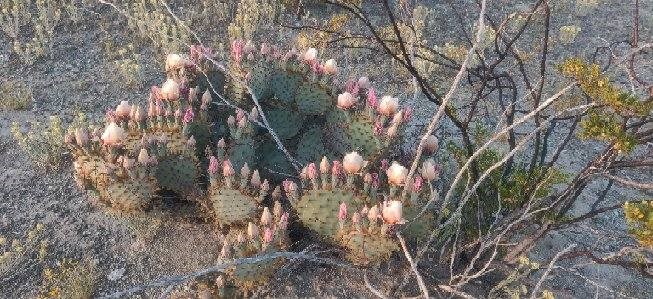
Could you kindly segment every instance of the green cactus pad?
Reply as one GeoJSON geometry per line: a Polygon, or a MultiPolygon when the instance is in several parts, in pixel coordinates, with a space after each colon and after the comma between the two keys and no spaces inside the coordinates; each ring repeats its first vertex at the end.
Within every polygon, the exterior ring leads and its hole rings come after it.
{"type": "Polygon", "coordinates": [[[239,190],[227,189],[221,189],[219,190],[215,190],[210,197],[210,199],[217,222],[221,225],[228,226],[237,223],[243,224],[250,220],[255,214],[257,210],[257,204],[255,199],[243,194],[239,190]]]}
{"type": "MultiPolygon", "coordinates": [[[[250,290],[255,288],[268,282],[276,272],[279,265],[283,263],[284,259],[282,258],[279,258],[250,264],[242,264],[232,268],[229,272],[230,277],[238,287],[244,290],[250,290]]],[[[271,250],[267,250],[264,254],[274,252],[271,250]]]]}
{"type": "Polygon", "coordinates": [[[174,157],[168,157],[159,161],[155,174],[158,183],[160,188],[176,192],[181,195],[193,190],[195,188],[198,177],[198,168],[195,161],[186,158],[174,157]]]}
{"type": "Polygon", "coordinates": [[[229,150],[228,156],[235,170],[240,170],[246,162],[250,168],[255,167],[257,162],[256,157],[256,150],[254,141],[248,137],[246,138],[242,138],[231,148],[229,150]]]}
{"type": "Polygon", "coordinates": [[[271,140],[264,143],[259,148],[258,154],[260,155],[258,163],[260,169],[265,170],[271,170],[270,174],[276,178],[282,179],[286,177],[282,175],[278,175],[278,173],[283,173],[287,174],[292,173],[295,171],[291,164],[288,161],[285,155],[277,148],[275,143],[271,140]]]}
{"type": "Polygon", "coordinates": [[[154,194],[154,185],[148,180],[132,180],[125,182],[115,182],[110,184],[105,188],[99,189],[101,198],[109,202],[112,207],[119,210],[128,212],[133,211],[141,211],[148,207],[151,203],[152,198],[154,194]]]}
{"type": "Polygon", "coordinates": [[[258,99],[261,101],[270,97],[272,91],[270,82],[270,79],[274,73],[274,65],[268,61],[262,60],[253,65],[251,69],[251,78],[248,84],[258,99]]]}
{"type": "Polygon", "coordinates": [[[315,127],[306,131],[302,136],[297,145],[296,158],[300,163],[305,164],[315,161],[320,161],[321,158],[326,155],[329,156],[323,144],[323,136],[322,129],[315,127]]]}
{"type": "Polygon", "coordinates": [[[280,139],[288,139],[294,137],[298,133],[301,128],[301,124],[304,120],[304,116],[294,111],[282,109],[274,109],[266,112],[266,116],[272,129],[276,132],[280,139]]]}
{"type": "Polygon", "coordinates": [[[298,108],[301,113],[309,115],[321,115],[325,113],[334,105],[332,96],[330,96],[328,92],[316,83],[309,83],[307,82],[298,88],[295,97],[295,101],[298,108]]]}
{"type": "Polygon", "coordinates": [[[300,199],[294,206],[301,221],[305,226],[314,231],[323,237],[331,240],[335,240],[339,227],[339,223],[338,214],[340,205],[342,202],[346,203],[348,210],[352,213],[362,207],[362,202],[349,191],[338,189],[332,190],[311,190],[301,197],[300,199]]]}
{"type": "Polygon", "coordinates": [[[210,124],[205,120],[199,118],[188,124],[188,137],[192,136],[196,140],[195,153],[197,157],[204,157],[204,151],[207,145],[210,143],[211,139],[210,124]]]}
{"type": "Polygon", "coordinates": [[[341,155],[345,154],[352,151],[357,151],[362,155],[371,160],[375,159],[383,149],[381,140],[374,133],[374,122],[366,116],[362,115],[349,116],[345,111],[337,110],[328,115],[327,120],[327,125],[325,130],[326,144],[331,150],[341,155]]]}
{"type": "Polygon", "coordinates": [[[300,75],[288,72],[288,71],[281,69],[282,70],[277,70],[272,78],[271,83],[272,89],[276,98],[283,102],[287,104],[293,103],[295,99],[295,94],[299,84],[301,83],[302,79],[300,75]]]}
{"type": "Polygon", "coordinates": [[[343,246],[347,248],[347,258],[356,265],[364,266],[372,264],[378,264],[389,259],[393,252],[399,250],[398,245],[392,239],[387,236],[369,234],[358,231],[353,231],[341,237],[343,246]]]}

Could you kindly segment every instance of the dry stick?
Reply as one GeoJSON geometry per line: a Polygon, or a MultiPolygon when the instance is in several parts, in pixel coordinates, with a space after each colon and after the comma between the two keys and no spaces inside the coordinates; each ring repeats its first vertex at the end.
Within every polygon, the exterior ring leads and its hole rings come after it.
{"type": "Polygon", "coordinates": [[[367,272],[365,272],[363,276],[366,286],[373,294],[382,299],[387,299],[388,297],[383,294],[378,290],[372,286],[368,279],[367,274],[367,272]]]}
{"type": "Polygon", "coordinates": [[[398,239],[399,240],[405,256],[409,263],[412,270],[416,277],[416,279],[421,290],[423,294],[426,299],[430,298],[428,290],[418,270],[416,265],[413,260],[410,254],[406,245],[405,241],[399,232],[397,232],[396,235],[398,239]]]}
{"type": "Polygon", "coordinates": [[[571,244],[561,251],[557,253],[554,257],[550,262],[546,270],[538,281],[531,294],[530,299],[535,299],[537,295],[536,295],[545,279],[549,274],[553,268],[556,262],[564,255],[576,246],[576,244],[571,244]]]}
{"type": "Polygon", "coordinates": [[[356,269],[350,265],[346,264],[330,259],[317,257],[312,254],[289,252],[278,252],[256,257],[234,259],[233,261],[220,264],[194,272],[188,274],[163,277],[157,280],[141,285],[100,297],[101,299],[116,298],[123,298],[150,288],[161,287],[173,285],[178,285],[196,278],[206,275],[218,272],[223,272],[229,269],[240,265],[255,264],[279,258],[285,258],[300,259],[325,264],[337,266],[349,269],[356,269]]]}
{"type": "MultiPolygon", "coordinates": [[[[406,179],[407,182],[410,182],[418,166],[420,158],[422,154],[424,145],[428,137],[433,134],[439,123],[446,109],[448,103],[453,96],[466,70],[470,60],[482,38],[485,30],[485,24],[484,24],[486,5],[486,0],[482,0],[478,21],[479,26],[476,34],[476,38],[475,42],[467,53],[466,57],[461,66],[452,83],[452,85],[449,90],[445,95],[440,106],[430,122],[418,145],[415,156],[406,179]]],[[[407,183],[402,192],[402,197],[406,197],[406,196],[410,187],[407,183]]]]}
{"type": "Polygon", "coordinates": [[[653,189],[653,183],[641,183],[629,180],[619,177],[611,175],[607,173],[605,173],[601,175],[604,176],[628,187],[633,187],[633,188],[649,190],[653,189]]]}
{"type": "MultiPolygon", "coordinates": [[[[535,132],[540,131],[550,120],[549,118],[544,124],[534,130],[530,134],[523,138],[517,146],[510,152],[504,156],[501,160],[490,167],[482,174],[477,183],[473,186],[471,190],[475,190],[480,184],[493,170],[497,168],[504,163],[512,156],[518,151],[522,149],[530,138],[534,136],[535,132]]],[[[439,233],[440,229],[435,229],[431,234],[425,245],[418,252],[416,259],[419,260],[426,252],[436,236],[439,233]]],[[[440,225],[440,227],[446,226],[456,219],[456,217],[453,217],[460,214],[461,208],[465,203],[459,205],[458,209],[454,212],[452,217],[447,220],[444,224],[440,225]]],[[[572,110],[582,108],[586,108],[592,106],[591,105],[585,105],[578,107],[572,110]]],[[[466,200],[470,197],[466,197],[465,200],[466,200]]],[[[530,216],[534,213],[529,213],[530,216]]],[[[511,227],[512,225],[508,226],[511,227]]]]}

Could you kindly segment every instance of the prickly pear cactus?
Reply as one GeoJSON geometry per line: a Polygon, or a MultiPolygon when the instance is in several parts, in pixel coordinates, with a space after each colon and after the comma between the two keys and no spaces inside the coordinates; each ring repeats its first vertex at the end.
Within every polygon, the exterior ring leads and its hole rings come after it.
{"type": "Polygon", "coordinates": [[[169,78],[161,88],[153,86],[147,108],[137,105],[131,105],[126,101],[121,102],[114,111],[107,112],[105,128],[90,126],[85,118],[80,118],[73,123],[66,134],[66,140],[73,153],[76,179],[82,188],[96,191],[102,201],[115,208],[123,211],[142,210],[148,207],[157,190],[172,190],[182,197],[192,199],[198,194],[199,171],[198,146],[202,146],[196,136],[205,144],[208,142],[210,131],[207,120],[206,105],[198,105],[194,90],[185,88],[185,80],[177,73],[168,73],[182,83],[169,78]]]}
{"type": "MultiPolygon", "coordinates": [[[[228,262],[233,259],[244,258],[255,258],[274,253],[282,250],[286,250],[289,244],[289,239],[287,231],[288,219],[288,213],[284,212],[279,201],[275,201],[272,213],[266,206],[262,212],[256,214],[255,219],[243,226],[232,226],[223,239],[223,246],[220,256],[221,262],[228,262]]],[[[236,286],[245,293],[252,290],[256,287],[267,283],[284,261],[283,257],[237,264],[226,271],[226,279],[221,279],[226,282],[220,287],[236,286]]]]}
{"type": "MultiPolygon", "coordinates": [[[[381,107],[374,90],[365,76],[357,81],[350,81],[342,88],[336,82],[337,68],[333,59],[321,64],[317,59],[315,49],[309,49],[306,53],[300,54],[293,50],[283,53],[278,48],[263,44],[257,49],[249,42],[235,41],[232,45],[232,59],[229,70],[233,78],[229,80],[227,89],[234,100],[240,107],[250,109],[256,107],[252,99],[256,98],[266,119],[285,147],[299,163],[304,164],[319,159],[323,156],[333,157],[340,156],[353,150],[361,151],[371,160],[375,161],[384,155],[401,132],[401,125],[410,114],[407,110],[400,111],[394,98],[381,107]]],[[[265,169],[270,169],[274,172],[287,173],[293,169],[272,139],[263,137],[269,132],[259,129],[255,149],[258,157],[265,169]]]]}

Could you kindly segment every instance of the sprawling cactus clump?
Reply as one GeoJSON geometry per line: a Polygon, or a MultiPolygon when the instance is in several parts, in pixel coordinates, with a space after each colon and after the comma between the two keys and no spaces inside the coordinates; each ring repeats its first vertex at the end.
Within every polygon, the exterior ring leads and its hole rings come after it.
{"type": "MultiPolygon", "coordinates": [[[[370,159],[377,161],[401,132],[401,125],[410,115],[410,111],[399,111],[397,99],[387,96],[379,101],[375,91],[366,77],[357,80],[350,80],[342,89],[335,83],[337,67],[333,59],[321,64],[318,60],[315,49],[309,49],[302,55],[293,50],[283,53],[276,47],[262,44],[259,52],[252,44],[235,41],[232,45],[232,61],[230,70],[234,79],[230,80],[228,87],[232,96],[238,104],[248,109],[260,107],[271,127],[284,145],[302,165],[326,155],[332,158],[341,156],[352,150],[360,151],[370,159]],[[254,104],[254,97],[259,105],[254,104]]],[[[283,173],[290,173],[291,168],[282,152],[278,150],[276,144],[263,132],[257,137],[256,154],[262,167],[283,173]]]]}
{"type": "Polygon", "coordinates": [[[150,97],[148,111],[137,105],[131,105],[126,101],[121,102],[114,111],[107,113],[104,131],[97,127],[90,126],[84,121],[78,121],[70,127],[66,140],[73,152],[76,178],[81,187],[97,191],[101,199],[115,208],[126,211],[141,210],[148,206],[155,192],[160,189],[173,191],[183,197],[190,197],[198,194],[197,185],[199,178],[199,161],[196,154],[197,141],[193,134],[199,133],[200,137],[208,132],[205,109],[194,109],[190,95],[180,95],[180,88],[176,82],[169,80],[160,88],[154,88],[150,97]],[[183,103],[182,98],[189,99],[188,104],[183,103]]]}

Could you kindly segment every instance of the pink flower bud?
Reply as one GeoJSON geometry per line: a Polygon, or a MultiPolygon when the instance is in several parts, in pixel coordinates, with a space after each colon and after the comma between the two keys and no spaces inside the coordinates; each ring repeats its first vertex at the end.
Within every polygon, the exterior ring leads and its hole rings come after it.
{"type": "Polygon", "coordinates": [[[267,43],[263,43],[262,42],[260,51],[261,55],[267,55],[271,53],[271,49],[269,45],[267,43]]]}
{"type": "Polygon", "coordinates": [[[140,151],[140,152],[137,159],[138,159],[139,164],[143,165],[143,166],[147,165],[150,161],[150,158],[148,154],[147,149],[143,148],[140,151]]]}
{"type": "Polygon", "coordinates": [[[249,116],[249,120],[254,121],[258,120],[259,116],[258,109],[255,107],[253,107],[251,111],[249,116]]]}
{"type": "Polygon", "coordinates": [[[384,202],[383,206],[382,215],[384,222],[388,224],[399,224],[403,222],[402,216],[402,212],[403,206],[402,202],[398,200],[394,200],[392,201],[388,201],[384,202]]]}
{"type": "Polygon", "coordinates": [[[106,128],[104,132],[101,137],[104,144],[108,146],[113,146],[117,145],[122,144],[127,137],[125,131],[114,122],[111,122],[106,128]]]}
{"type": "Polygon", "coordinates": [[[270,244],[273,240],[274,231],[269,227],[267,227],[264,232],[263,242],[266,244],[270,244]]]}
{"type": "Polygon", "coordinates": [[[336,61],[333,59],[328,59],[324,65],[324,73],[330,75],[334,75],[336,74],[338,69],[336,61]]]}
{"type": "Polygon", "coordinates": [[[390,116],[397,112],[398,106],[398,99],[390,96],[384,96],[381,100],[381,101],[377,109],[379,113],[385,116],[390,116]]]}
{"type": "Polygon", "coordinates": [[[215,176],[217,173],[219,169],[219,164],[218,160],[215,156],[211,156],[209,159],[209,162],[208,171],[211,176],[215,176]]]}
{"type": "Polygon", "coordinates": [[[369,78],[365,76],[363,76],[358,79],[358,86],[361,88],[365,89],[369,89],[371,88],[371,84],[369,78]]]}
{"type": "Polygon", "coordinates": [[[422,177],[428,181],[430,181],[437,180],[439,176],[439,169],[436,165],[434,160],[432,159],[428,159],[422,163],[421,172],[422,177]]]}
{"type": "Polygon", "coordinates": [[[263,212],[261,216],[260,223],[263,227],[270,226],[272,222],[273,217],[268,208],[269,207],[264,207],[264,208],[263,212]]]}
{"type": "Polygon", "coordinates": [[[315,61],[317,58],[317,50],[314,48],[309,48],[304,54],[303,59],[306,61],[315,61]]]}
{"type": "Polygon", "coordinates": [[[345,202],[342,202],[339,207],[338,218],[341,221],[343,221],[347,219],[347,206],[345,202]]]}
{"type": "Polygon", "coordinates": [[[345,90],[355,96],[357,96],[359,92],[359,87],[356,80],[353,79],[349,79],[346,84],[345,86],[345,90]]]}
{"type": "Polygon", "coordinates": [[[185,67],[186,63],[185,59],[180,55],[178,54],[168,54],[166,58],[165,66],[165,70],[168,71],[172,71],[180,69],[184,67],[185,67]]]}
{"type": "Polygon", "coordinates": [[[187,147],[191,148],[195,147],[196,143],[196,141],[194,137],[192,136],[190,136],[187,141],[186,146],[187,144],[187,147]]]}
{"type": "Polygon", "coordinates": [[[424,141],[424,150],[431,154],[436,152],[437,151],[439,142],[437,137],[433,135],[428,135],[424,141]]]}
{"type": "Polygon", "coordinates": [[[389,167],[389,161],[386,159],[382,159],[380,163],[381,163],[381,170],[386,171],[389,167]]]}
{"type": "Polygon", "coordinates": [[[204,104],[208,106],[212,101],[212,97],[210,92],[209,89],[207,89],[202,96],[202,104],[204,104]]]}
{"type": "Polygon", "coordinates": [[[188,107],[186,111],[185,112],[183,119],[183,123],[187,124],[193,121],[194,117],[194,113],[191,107],[188,107]]]}
{"type": "Polygon", "coordinates": [[[307,177],[312,180],[316,179],[318,177],[317,170],[315,163],[310,163],[307,167],[307,177]]]}
{"type": "Polygon", "coordinates": [[[227,123],[229,127],[234,127],[236,123],[236,120],[234,116],[229,116],[227,120],[227,123]]]}
{"type": "Polygon", "coordinates": [[[217,147],[221,149],[224,149],[226,145],[225,142],[224,138],[221,138],[217,143],[217,147]]]}
{"type": "Polygon", "coordinates": [[[244,117],[242,118],[238,121],[238,128],[242,129],[247,127],[248,122],[247,118],[244,117]]]}
{"type": "Polygon", "coordinates": [[[257,188],[261,185],[261,181],[260,177],[259,172],[258,170],[254,170],[252,174],[252,176],[250,181],[251,185],[255,188],[257,188]]]}
{"type": "Polygon", "coordinates": [[[174,117],[177,119],[181,119],[182,117],[182,112],[180,108],[179,108],[175,110],[174,117]]]}
{"type": "Polygon", "coordinates": [[[128,170],[132,168],[134,166],[135,162],[135,160],[134,159],[130,159],[126,156],[124,156],[122,160],[122,164],[123,168],[128,169],[128,170]]]}
{"type": "Polygon", "coordinates": [[[368,107],[373,109],[377,109],[378,104],[378,100],[374,89],[373,88],[369,88],[367,95],[367,105],[368,107]]]}
{"type": "Polygon", "coordinates": [[[289,222],[288,220],[289,216],[288,212],[284,212],[281,216],[279,222],[279,227],[281,230],[285,230],[287,227],[289,222]]]}
{"type": "Polygon", "coordinates": [[[248,163],[244,163],[240,171],[241,178],[245,178],[249,177],[250,170],[247,164],[248,163]]]}
{"type": "Polygon", "coordinates": [[[423,180],[421,176],[417,175],[414,180],[413,185],[413,192],[418,193],[420,192],[423,184],[423,180]]]}
{"type": "Polygon", "coordinates": [[[136,121],[141,121],[145,120],[146,116],[144,112],[143,112],[141,107],[139,106],[137,106],[136,111],[135,111],[133,120],[136,121]]]}
{"type": "Polygon", "coordinates": [[[240,63],[242,59],[243,55],[243,52],[244,44],[242,40],[234,40],[231,45],[231,52],[232,58],[237,62],[235,63],[240,63]]]}
{"type": "Polygon", "coordinates": [[[329,162],[326,156],[324,156],[321,161],[320,166],[320,172],[323,174],[328,174],[330,170],[330,167],[329,162]]]}
{"type": "Polygon", "coordinates": [[[373,223],[374,222],[378,219],[379,215],[379,210],[377,205],[375,205],[368,211],[367,216],[368,220],[373,223]]]}
{"type": "Polygon", "coordinates": [[[267,179],[264,179],[260,186],[261,191],[267,192],[268,190],[269,192],[270,187],[269,183],[267,179]]]}
{"type": "Polygon", "coordinates": [[[408,107],[404,110],[403,117],[403,122],[405,123],[409,122],[412,117],[413,113],[413,109],[412,107],[408,107]]]}
{"type": "Polygon", "coordinates": [[[395,161],[391,165],[386,172],[386,174],[388,178],[388,182],[392,185],[396,186],[400,186],[404,184],[406,177],[408,173],[407,169],[395,161]]]}
{"type": "Polygon", "coordinates": [[[332,176],[337,177],[338,175],[339,177],[342,172],[342,166],[340,162],[340,161],[335,160],[334,162],[333,160],[332,171],[332,176]]]}
{"type": "Polygon", "coordinates": [[[130,116],[131,108],[128,101],[121,101],[121,103],[117,106],[115,111],[115,115],[120,118],[127,118],[130,116]]]}
{"type": "Polygon", "coordinates": [[[337,99],[337,105],[340,109],[347,110],[351,108],[355,105],[356,105],[356,99],[352,94],[348,92],[343,92],[345,93],[340,94],[337,99]]]}
{"type": "Polygon", "coordinates": [[[355,224],[359,224],[361,220],[361,216],[359,212],[354,212],[354,214],[352,216],[352,223],[355,224]]]}
{"type": "Polygon", "coordinates": [[[258,228],[254,223],[250,222],[249,221],[247,230],[248,236],[250,239],[254,239],[259,237],[259,230],[258,228]]]}
{"type": "Polygon", "coordinates": [[[344,170],[349,174],[355,174],[359,172],[363,165],[364,161],[362,157],[356,152],[354,151],[344,156],[342,165],[343,165],[344,170]]]}
{"type": "Polygon", "coordinates": [[[161,88],[161,94],[162,98],[167,100],[170,101],[174,101],[178,99],[179,99],[180,93],[180,87],[178,83],[174,80],[172,79],[167,79],[163,84],[161,88]]]}
{"type": "Polygon", "coordinates": [[[235,172],[231,163],[229,160],[227,160],[223,162],[223,176],[227,177],[235,175],[235,172]]]}
{"type": "Polygon", "coordinates": [[[279,217],[282,215],[283,211],[282,205],[281,204],[279,200],[275,200],[273,208],[273,215],[277,217],[279,217]]]}

